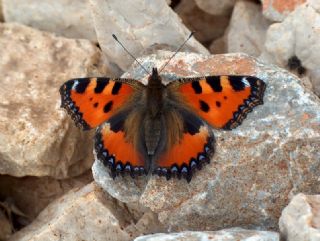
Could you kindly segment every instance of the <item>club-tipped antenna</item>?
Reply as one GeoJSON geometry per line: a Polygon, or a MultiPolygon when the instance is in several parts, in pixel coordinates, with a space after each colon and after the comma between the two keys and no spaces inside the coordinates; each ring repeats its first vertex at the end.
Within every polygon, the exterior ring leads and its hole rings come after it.
{"type": "Polygon", "coordinates": [[[125,47],[118,39],[115,34],[112,34],[112,36],[122,47],[135,61],[139,64],[146,73],[150,75],[150,71],[149,73],[146,68],[130,53],[125,47]]]}
{"type": "Polygon", "coordinates": [[[163,70],[175,55],[179,52],[189,39],[193,36],[195,32],[193,30],[188,37],[180,46],[175,52],[164,65],[160,70],[159,73],[163,70]]]}

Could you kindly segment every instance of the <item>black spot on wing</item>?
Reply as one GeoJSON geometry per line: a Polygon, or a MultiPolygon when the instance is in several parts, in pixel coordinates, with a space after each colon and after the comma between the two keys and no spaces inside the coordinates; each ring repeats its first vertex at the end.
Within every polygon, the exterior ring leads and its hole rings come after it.
{"type": "Polygon", "coordinates": [[[214,92],[221,92],[222,90],[222,88],[220,78],[219,76],[208,76],[207,78],[206,76],[206,81],[214,92]]]}
{"type": "Polygon", "coordinates": [[[97,79],[96,83],[97,83],[95,88],[94,91],[94,92],[98,94],[98,93],[102,93],[106,85],[107,86],[109,83],[109,79],[107,78],[103,79],[97,79]]]}
{"type": "Polygon", "coordinates": [[[216,101],[216,105],[217,107],[221,107],[221,102],[220,101],[216,101]]]}
{"type": "Polygon", "coordinates": [[[245,84],[242,80],[242,78],[246,78],[242,76],[228,76],[229,83],[232,87],[234,91],[241,91],[245,89],[245,84]]]}
{"type": "Polygon", "coordinates": [[[197,94],[201,94],[202,92],[202,88],[199,82],[200,81],[193,81],[192,83],[192,87],[195,93],[197,94]]]}
{"type": "Polygon", "coordinates": [[[104,110],[103,108],[104,113],[107,113],[112,109],[113,101],[109,101],[106,105],[105,103],[104,110]]]}
{"type": "Polygon", "coordinates": [[[95,102],[93,106],[96,108],[98,107],[99,103],[97,102],[95,102]]]}
{"type": "Polygon", "coordinates": [[[90,82],[90,80],[86,78],[82,79],[75,80],[74,84],[76,84],[75,91],[78,93],[84,93],[86,89],[90,82]],[[77,85],[76,82],[76,81],[78,81],[77,85]]]}
{"type": "Polygon", "coordinates": [[[205,113],[209,112],[210,108],[209,106],[205,101],[201,100],[199,101],[200,105],[200,109],[205,112],[207,112],[205,113]]]}
{"type": "Polygon", "coordinates": [[[193,135],[199,132],[200,128],[203,124],[202,120],[193,113],[189,111],[185,110],[180,110],[180,113],[183,119],[184,125],[184,132],[193,135]]]}
{"type": "Polygon", "coordinates": [[[108,121],[108,122],[110,125],[110,129],[114,132],[123,131],[124,129],[124,123],[127,117],[129,112],[127,111],[122,111],[118,113],[117,114],[112,116],[108,121]]]}
{"type": "Polygon", "coordinates": [[[122,83],[118,82],[115,82],[115,83],[112,89],[112,93],[113,95],[117,95],[119,92],[122,86],[122,83]]]}

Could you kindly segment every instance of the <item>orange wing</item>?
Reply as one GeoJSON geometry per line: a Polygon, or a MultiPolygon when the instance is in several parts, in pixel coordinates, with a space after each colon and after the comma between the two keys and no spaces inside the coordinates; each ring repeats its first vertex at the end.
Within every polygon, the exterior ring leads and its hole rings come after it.
{"type": "MultiPolygon", "coordinates": [[[[134,80],[119,79],[113,80],[107,78],[80,78],[70,80],[63,84],[60,89],[61,99],[61,107],[65,108],[71,116],[74,121],[75,121],[76,125],[82,127],[85,131],[96,127],[110,118],[114,114],[115,110],[119,109],[135,90],[134,85],[129,83],[134,80]]],[[[134,84],[138,86],[138,83],[134,84]]]]}
{"type": "Polygon", "coordinates": [[[111,175],[114,179],[118,174],[128,173],[133,177],[136,175],[140,175],[147,174],[147,170],[145,160],[143,155],[137,151],[133,144],[126,139],[125,134],[123,130],[123,121],[122,117],[125,118],[123,115],[120,120],[118,117],[112,117],[111,122],[107,122],[102,125],[97,129],[95,139],[95,150],[98,158],[105,166],[110,167],[111,175]]]}
{"type": "Polygon", "coordinates": [[[173,88],[180,93],[186,102],[206,121],[215,128],[222,128],[228,130],[235,128],[240,125],[247,115],[248,112],[251,112],[254,107],[263,103],[263,97],[266,85],[263,81],[255,77],[247,76],[209,76],[202,78],[187,78],[178,80],[178,84],[173,83],[169,85],[169,88],[173,88]]]}

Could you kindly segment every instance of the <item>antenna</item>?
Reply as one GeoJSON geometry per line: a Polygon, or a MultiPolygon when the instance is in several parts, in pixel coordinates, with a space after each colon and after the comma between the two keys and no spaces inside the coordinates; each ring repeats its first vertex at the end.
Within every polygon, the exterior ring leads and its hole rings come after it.
{"type": "Polygon", "coordinates": [[[112,34],[112,36],[122,47],[134,60],[138,63],[147,74],[151,75],[150,72],[148,72],[144,66],[130,53],[118,39],[115,34],[112,34]]]}
{"type": "Polygon", "coordinates": [[[171,60],[182,48],[186,43],[193,35],[195,33],[193,30],[188,37],[180,46],[175,52],[164,65],[160,70],[159,73],[164,69],[171,60]]]}

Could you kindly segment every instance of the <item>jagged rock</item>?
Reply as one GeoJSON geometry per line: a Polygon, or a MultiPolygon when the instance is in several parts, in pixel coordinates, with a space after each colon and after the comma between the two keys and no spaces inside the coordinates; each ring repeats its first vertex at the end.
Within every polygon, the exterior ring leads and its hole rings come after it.
{"type": "Polygon", "coordinates": [[[92,181],[92,175],[90,171],[88,171],[82,175],[77,177],[60,180],[55,179],[48,177],[29,177],[18,178],[5,175],[6,176],[0,176],[0,196],[10,200],[15,205],[27,216],[30,221],[34,219],[47,205],[57,198],[61,196],[70,190],[74,188],[80,188],[92,181]]]}
{"type": "Polygon", "coordinates": [[[172,240],[179,241],[231,241],[235,240],[240,241],[279,241],[279,234],[274,232],[262,231],[251,230],[247,230],[239,228],[234,228],[230,229],[227,229],[216,231],[199,232],[193,231],[187,231],[179,233],[157,234],[148,235],[139,237],[133,241],[170,241],[172,240]]]}
{"type": "Polygon", "coordinates": [[[234,5],[236,1],[237,0],[226,0],[222,1],[216,0],[195,0],[195,1],[199,8],[206,12],[211,14],[214,15],[226,15],[230,14],[234,5]]]}
{"type": "Polygon", "coordinates": [[[10,241],[21,241],[26,240],[30,241],[43,240],[58,240],[94,240],[98,241],[106,240],[119,241],[131,240],[142,233],[148,233],[161,230],[161,227],[150,213],[146,212],[141,217],[136,217],[130,208],[116,201],[99,188],[93,182],[81,189],[75,189],[51,204],[40,214],[34,222],[11,237],[10,241]]]}
{"type": "MultiPolygon", "coordinates": [[[[214,230],[220,228],[234,226],[250,227],[275,228],[282,209],[287,203],[289,194],[301,191],[312,192],[320,192],[319,178],[320,162],[319,154],[320,142],[320,102],[317,97],[303,88],[296,77],[285,70],[272,66],[267,66],[244,54],[234,54],[209,56],[187,53],[178,53],[163,72],[165,83],[179,77],[225,74],[254,75],[265,81],[267,85],[264,101],[264,105],[257,107],[238,128],[232,131],[215,130],[216,144],[216,152],[210,165],[195,174],[192,180],[189,184],[184,180],[173,179],[168,181],[164,178],[154,177],[149,180],[125,178],[119,177],[113,180],[109,177],[109,172],[96,161],[93,170],[95,180],[115,198],[128,203],[138,200],[142,207],[147,207],[158,214],[159,220],[171,230],[214,230]]],[[[145,66],[159,67],[171,56],[172,52],[158,51],[157,54],[139,59],[145,66]]],[[[124,76],[139,79],[146,84],[146,78],[140,67],[136,66],[124,76]]]]}
{"type": "Polygon", "coordinates": [[[2,0],[0,2],[0,22],[4,22],[2,21],[4,20],[3,13],[2,0]]]}
{"type": "Polygon", "coordinates": [[[195,38],[199,40],[200,42],[205,43],[210,43],[212,40],[222,36],[229,22],[229,16],[215,16],[207,13],[202,10],[195,4],[194,0],[184,0],[179,3],[179,5],[174,9],[182,20],[185,25],[191,30],[195,31],[195,38]]]}
{"type": "Polygon", "coordinates": [[[106,67],[101,53],[97,47],[88,40],[74,40],[56,37],[52,34],[43,32],[21,25],[13,23],[0,24],[0,70],[2,74],[1,82],[0,107],[0,174],[7,174],[19,177],[28,175],[37,176],[51,176],[57,178],[64,178],[79,175],[90,168],[92,161],[92,135],[81,131],[76,127],[71,119],[60,107],[59,86],[68,79],[77,77],[107,75],[109,71],[106,67]]]}
{"type": "Polygon", "coordinates": [[[310,4],[303,4],[290,14],[288,16],[283,22],[272,24],[268,30],[265,44],[265,48],[260,57],[263,60],[270,63],[276,64],[282,67],[291,68],[290,60],[296,58],[305,71],[303,71],[299,74],[305,75],[312,80],[314,92],[320,97],[319,87],[320,79],[319,69],[320,63],[320,31],[318,31],[320,24],[320,13],[310,4]]]}
{"type": "Polygon", "coordinates": [[[1,204],[0,206],[0,236],[0,240],[6,240],[11,236],[12,232],[12,227],[10,222],[1,208],[1,204]]]}
{"type": "Polygon", "coordinates": [[[261,12],[259,5],[251,2],[245,1],[238,1],[235,5],[227,32],[226,33],[226,38],[228,50],[226,51],[229,53],[241,52],[246,53],[255,57],[258,57],[261,53],[263,49],[265,40],[266,32],[270,24],[269,21],[264,18],[261,12]]]}
{"type": "Polygon", "coordinates": [[[306,0],[261,0],[261,1],[263,5],[263,14],[264,14],[266,18],[270,19],[272,21],[278,21],[276,22],[282,21],[293,11],[299,6],[304,3],[308,1],[306,0]]]}
{"type": "Polygon", "coordinates": [[[90,10],[89,5],[87,0],[56,0],[53,2],[49,0],[44,0],[40,1],[34,0],[27,0],[23,1],[15,0],[3,0],[4,17],[6,22],[16,22],[42,30],[56,33],[59,35],[71,38],[82,38],[97,41],[90,10]]]}
{"type": "MultiPolygon", "coordinates": [[[[90,0],[95,27],[99,43],[103,51],[107,58],[117,65],[123,70],[127,70],[134,61],[113,38],[111,34],[115,34],[123,44],[134,56],[139,57],[143,51],[157,44],[164,45],[169,45],[169,49],[175,49],[183,43],[191,32],[181,23],[181,19],[178,16],[167,4],[165,0],[156,0],[150,1],[146,0],[128,1],[124,2],[115,0],[103,1],[105,0],[90,0]]],[[[207,54],[208,50],[203,47],[195,38],[191,38],[187,43],[184,49],[195,52],[207,54]]]]}
{"type": "Polygon", "coordinates": [[[283,211],[279,221],[279,224],[281,235],[285,240],[290,241],[315,241],[320,240],[320,195],[307,195],[300,193],[292,198],[291,202],[289,204],[283,211]]]}

